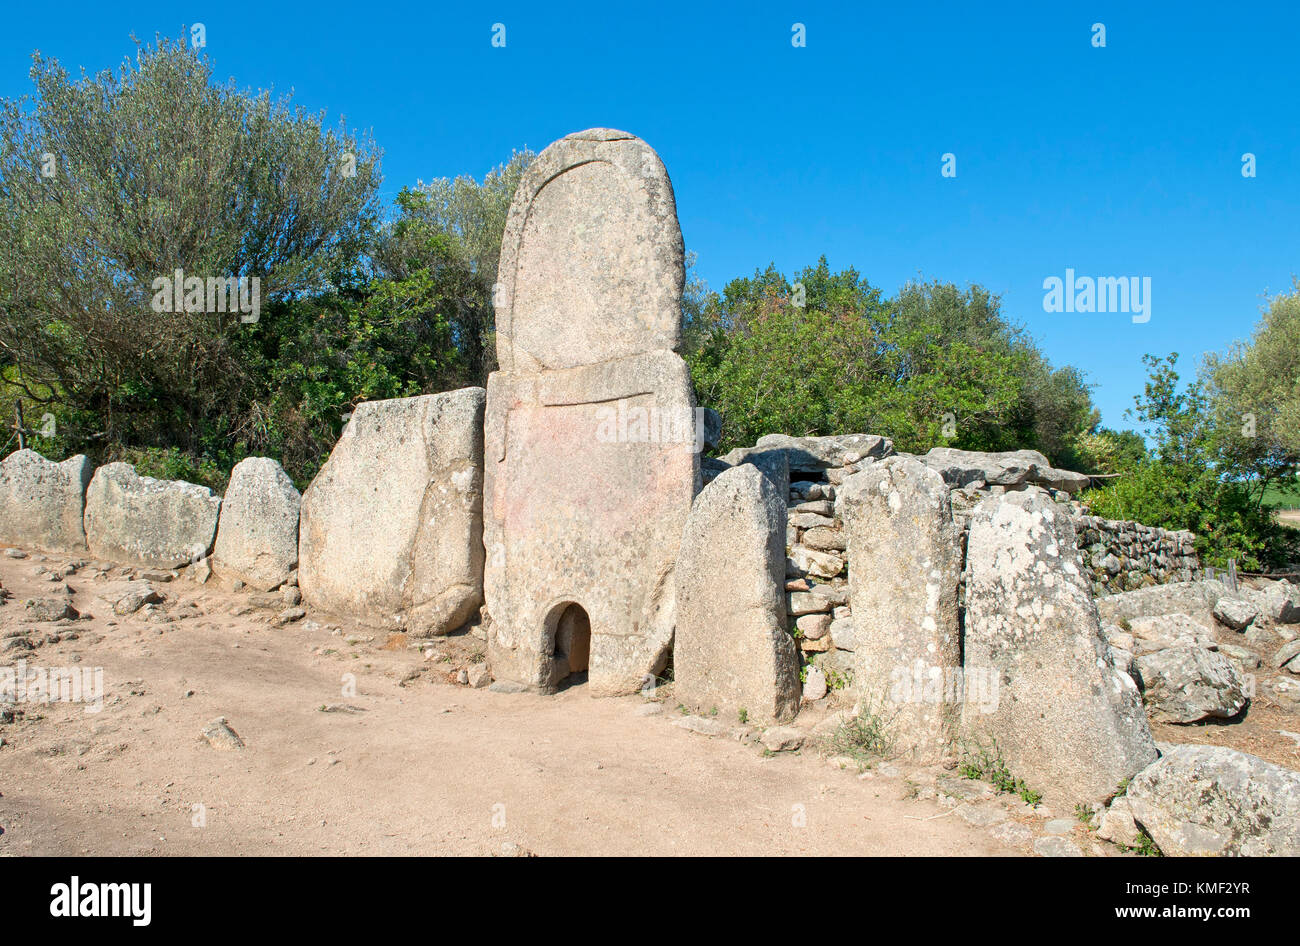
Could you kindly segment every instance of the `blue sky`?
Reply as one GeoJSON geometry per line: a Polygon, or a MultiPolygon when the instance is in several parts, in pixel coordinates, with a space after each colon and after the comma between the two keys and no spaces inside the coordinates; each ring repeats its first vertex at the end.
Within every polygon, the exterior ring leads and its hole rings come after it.
{"type": "Polygon", "coordinates": [[[537,150],[570,131],[604,125],[636,133],[661,152],[674,183],[685,242],[712,288],[773,262],[788,274],[826,254],[833,269],[852,266],[890,294],[912,276],[982,284],[1002,296],[1004,314],[1028,327],[1055,363],[1075,363],[1087,373],[1106,424],[1116,426],[1143,382],[1142,353],[1180,351],[1185,363],[1251,333],[1266,292],[1285,291],[1300,268],[1300,121],[1300,73],[1295,66],[1300,3],[1237,4],[1082,2],[986,3],[599,3],[390,4],[320,1],[311,4],[221,3],[10,4],[0,39],[0,96],[24,93],[32,48],[89,71],[113,67],[134,50],[128,36],[179,35],[183,26],[202,21],[217,74],[248,87],[293,91],[297,102],[371,131],[384,151],[385,196],[420,178],[484,172],[524,145],[537,150]],[[1151,320],[1135,325],[1126,313],[1044,313],[1042,281],[1069,268],[1080,275],[1150,277],[1151,320]],[[1242,177],[1242,153],[1256,154],[1257,178],[1242,177]],[[955,154],[957,177],[940,176],[942,154],[955,154]],[[1092,47],[1092,23],[1106,26],[1106,48],[1092,47]],[[807,47],[790,44],[795,22],[806,24],[807,47]],[[492,26],[506,25],[506,48],[491,46],[492,26]]]}

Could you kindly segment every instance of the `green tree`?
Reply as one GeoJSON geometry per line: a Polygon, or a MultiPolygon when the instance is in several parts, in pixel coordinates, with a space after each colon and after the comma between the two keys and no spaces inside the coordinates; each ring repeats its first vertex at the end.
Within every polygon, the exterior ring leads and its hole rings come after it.
{"type": "Polygon", "coordinates": [[[402,190],[397,197],[398,216],[384,232],[375,250],[375,263],[381,277],[401,281],[423,272],[436,284],[441,317],[447,319],[467,373],[466,383],[484,385],[487,375],[496,368],[493,299],[503,234],[509,209],[522,175],[536,155],[529,151],[515,152],[509,161],[489,171],[480,182],[468,175],[438,179],[402,190]]]}
{"type": "Polygon", "coordinates": [[[1300,459],[1300,281],[1295,282],[1291,292],[1274,297],[1248,342],[1236,342],[1225,354],[1207,354],[1200,373],[1209,403],[1215,448],[1232,471],[1257,482],[1261,496],[1270,483],[1293,478],[1300,459]]]}
{"type": "Polygon", "coordinates": [[[947,283],[911,283],[891,302],[852,269],[833,274],[824,258],[788,280],[771,266],[687,307],[686,355],[701,403],[718,409],[723,417],[723,448],[753,443],[762,434],[777,432],[806,435],[869,431],[890,435],[901,450],[923,451],[937,444],[986,450],[1037,446],[1055,459],[1071,450],[1074,438],[1097,424],[1087,388],[1075,369],[1052,369],[1027,336],[1001,319],[997,299],[978,286],[963,291],[947,283]]]}
{"type": "Polygon", "coordinates": [[[1015,401],[1009,410],[1000,409],[994,399],[984,410],[958,417],[960,445],[993,450],[1030,448],[1043,452],[1055,464],[1078,470],[1088,462],[1077,451],[1077,440],[1095,429],[1101,417],[1092,404],[1090,389],[1080,371],[1072,366],[1054,368],[1022,327],[1010,323],[1002,316],[1000,299],[978,284],[962,289],[953,284],[939,281],[913,281],[902,288],[896,301],[903,326],[921,326],[958,350],[977,352],[980,359],[1005,365],[1014,379],[1015,401]]]}
{"type": "Polygon", "coordinates": [[[1178,354],[1166,356],[1143,355],[1149,374],[1143,394],[1135,397],[1134,415],[1145,424],[1148,437],[1155,443],[1152,455],[1127,469],[1118,479],[1101,489],[1089,491],[1084,497],[1094,513],[1108,518],[1133,520],[1165,528],[1190,530],[1197,535],[1197,548],[1203,562],[1221,567],[1236,558],[1247,571],[1285,566],[1298,551],[1295,533],[1279,525],[1262,502],[1262,492],[1256,480],[1241,476],[1228,459],[1218,453],[1209,396],[1199,378],[1183,386],[1177,368],[1178,354]]]}
{"type": "Polygon", "coordinates": [[[210,63],[180,40],[160,40],[112,72],[74,79],[55,60],[33,55],[33,96],[0,102],[0,348],[16,370],[14,381],[32,400],[50,399],[61,406],[77,447],[99,452],[116,443],[176,447],[196,454],[226,449],[235,432],[245,427],[259,380],[244,358],[246,325],[232,312],[153,311],[154,281],[179,269],[198,278],[258,277],[264,318],[284,302],[328,291],[354,277],[378,216],[378,155],[372,144],[264,92],[255,94],[214,82],[210,63]]]}
{"type": "Polygon", "coordinates": [[[1138,432],[1131,430],[1118,431],[1107,428],[1098,428],[1097,430],[1079,435],[1075,440],[1075,451],[1080,464],[1077,468],[1101,474],[1114,474],[1131,469],[1147,458],[1147,450],[1144,438],[1138,432]]]}

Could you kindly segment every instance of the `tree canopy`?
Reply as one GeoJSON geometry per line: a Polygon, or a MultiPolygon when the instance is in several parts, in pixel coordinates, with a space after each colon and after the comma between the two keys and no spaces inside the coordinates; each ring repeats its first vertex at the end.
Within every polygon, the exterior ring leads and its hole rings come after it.
{"type": "Polygon", "coordinates": [[[912,282],[891,301],[852,268],[834,273],[825,258],[787,279],[771,266],[749,278],[736,279],[689,310],[687,354],[700,402],[721,411],[724,447],[751,444],[761,435],[778,432],[809,436],[864,430],[891,436],[900,450],[921,451],[937,445],[994,450],[1036,447],[1057,461],[1074,460],[1077,438],[1095,428],[1098,418],[1082,376],[1074,367],[1053,368],[1024,331],[1002,319],[999,300],[979,285],[962,289],[945,282],[912,282]]]}
{"type": "Polygon", "coordinates": [[[254,94],[214,82],[210,64],[182,41],[159,40],[114,72],[74,78],[55,60],[33,56],[33,96],[0,102],[0,347],[28,397],[51,391],[85,443],[157,442],[197,451],[209,440],[237,436],[250,420],[244,411],[256,382],[240,349],[246,322],[228,312],[188,308],[157,312],[154,281],[179,271],[201,278],[257,278],[262,303],[272,306],[333,289],[354,276],[378,214],[378,155],[373,145],[265,93],[254,94]]]}

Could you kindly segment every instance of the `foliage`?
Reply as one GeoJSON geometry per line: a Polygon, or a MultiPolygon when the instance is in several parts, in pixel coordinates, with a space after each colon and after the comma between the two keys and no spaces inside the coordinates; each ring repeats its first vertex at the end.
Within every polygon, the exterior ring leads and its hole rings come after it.
{"type": "Polygon", "coordinates": [[[1076,437],[1073,446],[1079,465],[1075,468],[1098,474],[1112,474],[1129,470],[1147,458],[1147,448],[1143,437],[1134,430],[1117,431],[1107,428],[1100,428],[1095,431],[1081,434],[1076,437]]]}
{"type": "Polygon", "coordinates": [[[1122,848],[1139,856],[1152,857],[1164,857],[1163,853],[1149,833],[1139,825],[1137,829],[1137,836],[1138,844],[1133,846],[1118,845],[1122,848]]]}
{"type": "Polygon", "coordinates": [[[1211,420],[1216,449],[1232,471],[1266,483],[1293,476],[1300,459],[1300,280],[1295,281],[1291,293],[1274,297],[1248,342],[1236,342],[1225,354],[1207,354],[1200,372],[1212,410],[1211,420]]]}
{"type": "Polygon", "coordinates": [[[832,274],[824,257],[788,282],[774,267],[728,284],[721,294],[708,292],[699,306],[688,307],[686,355],[700,402],[719,411],[723,419],[722,449],[751,444],[764,434],[822,435],[853,431],[889,434],[899,449],[922,452],[935,444],[975,449],[1045,448],[1058,458],[1068,451],[1074,437],[1097,423],[1086,388],[1075,369],[1053,370],[1028,339],[1001,319],[996,298],[976,286],[963,292],[950,284],[909,284],[892,303],[852,268],[832,274]]]}
{"type": "Polygon", "coordinates": [[[1101,417],[1092,404],[1090,390],[1081,372],[1072,365],[1054,369],[1025,330],[1006,321],[1001,314],[1000,300],[978,284],[962,290],[950,283],[935,282],[913,282],[904,287],[896,301],[903,324],[926,333],[943,345],[954,344],[982,354],[986,364],[995,357],[1009,366],[1015,395],[1010,410],[982,418],[978,412],[968,415],[958,414],[959,440],[952,445],[978,449],[1038,449],[1055,464],[1072,469],[1081,468],[1076,446],[1079,437],[1095,429],[1101,417]]]}
{"type": "MultiPolygon", "coordinates": [[[[895,740],[892,730],[893,717],[885,715],[880,708],[870,704],[864,704],[858,713],[843,720],[823,739],[822,749],[829,756],[844,756],[854,760],[860,769],[866,769],[876,760],[889,757],[894,750],[895,740]]],[[[882,701],[881,706],[887,705],[882,701]]]]}
{"type": "Polygon", "coordinates": [[[34,54],[34,96],[0,102],[0,352],[18,371],[13,379],[36,404],[59,403],[66,411],[69,436],[78,448],[101,454],[111,444],[145,444],[200,454],[223,449],[252,423],[251,396],[262,380],[244,358],[246,325],[230,312],[154,312],[154,281],[182,268],[190,277],[258,277],[264,308],[330,290],[354,276],[378,215],[378,157],[372,145],[284,101],[214,83],[210,63],[181,39],[143,48],[118,71],[74,79],[54,60],[34,54]]]}
{"type": "Polygon", "coordinates": [[[195,457],[176,448],[142,447],[114,447],[105,458],[106,462],[126,462],[132,464],[139,475],[168,480],[180,480],[208,487],[218,493],[223,493],[229,481],[229,471],[224,464],[211,457],[195,457]]]}
{"type": "Polygon", "coordinates": [[[17,383],[20,373],[17,365],[6,365],[0,371],[0,426],[9,430],[10,434],[0,439],[0,456],[6,455],[18,447],[16,434],[13,430],[17,420],[16,403],[21,399],[25,408],[24,425],[30,433],[26,438],[26,446],[48,459],[61,460],[74,453],[69,435],[68,410],[57,402],[57,392],[49,387],[33,383],[32,387],[38,399],[29,398],[25,387],[17,383]]]}
{"type": "Polygon", "coordinates": [[[524,172],[535,157],[531,151],[514,152],[510,160],[487,173],[481,183],[469,175],[439,179],[401,190],[397,199],[399,216],[385,229],[375,251],[376,267],[382,276],[402,282],[422,272],[439,289],[442,306],[440,317],[445,321],[465,369],[466,383],[483,386],[489,373],[496,369],[493,306],[493,287],[496,281],[502,239],[509,207],[524,172]]]}
{"type": "Polygon", "coordinates": [[[963,778],[974,780],[982,779],[989,782],[999,793],[1018,795],[1022,800],[1031,805],[1037,805],[1042,799],[1041,793],[1030,789],[1022,779],[1013,776],[1003,760],[995,742],[989,746],[977,745],[964,747],[962,758],[957,768],[963,778]]]}
{"type": "Polygon", "coordinates": [[[1270,509],[1262,504],[1264,480],[1241,476],[1232,456],[1216,449],[1223,442],[1214,427],[1214,411],[1204,385],[1198,379],[1184,386],[1176,369],[1178,354],[1163,357],[1144,355],[1149,375],[1143,395],[1135,397],[1136,416],[1147,425],[1154,444],[1154,454],[1127,469],[1124,475],[1101,489],[1090,491],[1083,497],[1095,514],[1111,519],[1127,519],[1171,529],[1188,529],[1197,535],[1197,551],[1204,563],[1221,567],[1234,558],[1248,571],[1285,566],[1297,552],[1296,535],[1275,522],[1270,509]]]}

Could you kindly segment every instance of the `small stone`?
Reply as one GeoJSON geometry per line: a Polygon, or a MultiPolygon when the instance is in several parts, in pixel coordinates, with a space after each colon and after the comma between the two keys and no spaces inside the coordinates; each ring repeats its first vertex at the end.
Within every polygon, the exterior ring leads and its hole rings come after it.
{"type": "Polygon", "coordinates": [[[796,592],[788,595],[787,607],[790,614],[798,617],[806,614],[830,612],[835,604],[829,597],[815,593],[796,592]]]}
{"type": "Polygon", "coordinates": [[[715,719],[691,715],[689,715],[674,721],[673,725],[695,733],[710,736],[718,736],[726,733],[726,728],[722,723],[715,719]]]}
{"type": "Polygon", "coordinates": [[[845,563],[843,557],[827,552],[819,551],[797,544],[790,551],[786,565],[787,574],[809,575],[815,578],[832,579],[843,570],[845,563]]]}
{"type": "Polygon", "coordinates": [[[841,618],[837,617],[832,623],[829,630],[834,646],[840,650],[849,651],[854,651],[858,645],[854,620],[850,617],[841,618]]]}
{"type": "Polygon", "coordinates": [[[771,752],[790,751],[796,750],[802,747],[805,737],[803,732],[792,727],[784,726],[775,726],[769,728],[762,733],[760,741],[765,748],[771,752]]]}
{"type": "Polygon", "coordinates": [[[214,749],[225,751],[244,748],[244,743],[238,735],[229,725],[226,717],[218,717],[203,730],[202,735],[214,749]]]}
{"type": "Polygon", "coordinates": [[[789,524],[801,529],[809,529],[821,527],[832,528],[835,522],[829,516],[806,513],[798,513],[788,517],[789,524]]]}
{"type": "Polygon", "coordinates": [[[800,651],[807,653],[825,653],[830,651],[832,647],[832,642],[830,637],[826,636],[814,639],[802,638],[798,641],[800,651]]]}
{"type": "Polygon", "coordinates": [[[24,559],[28,557],[26,552],[16,548],[5,549],[5,555],[10,558],[15,559],[24,559]]]}
{"type": "Polygon", "coordinates": [[[964,804],[959,806],[956,811],[957,815],[969,824],[979,827],[984,827],[994,825],[1006,821],[1009,816],[1005,808],[998,803],[982,803],[980,804],[964,804]]]}
{"type": "Polygon", "coordinates": [[[1250,602],[1244,598],[1228,596],[1219,599],[1213,609],[1213,616],[1227,627],[1237,631],[1242,631],[1256,619],[1259,613],[1257,608],[1250,602]]]}
{"type": "Polygon", "coordinates": [[[341,713],[351,715],[356,715],[366,711],[364,708],[349,704],[342,704],[334,703],[324,705],[320,707],[320,711],[326,713],[341,713]]]}
{"type": "Polygon", "coordinates": [[[1066,835],[1072,832],[1074,824],[1071,820],[1063,818],[1049,820],[1044,824],[1043,829],[1048,835],[1066,835]]]}
{"type": "Polygon", "coordinates": [[[1287,665],[1295,658],[1300,655],[1300,640],[1296,640],[1282,646],[1274,655],[1271,660],[1271,664],[1277,668],[1281,668],[1287,665]]]}
{"type": "Polygon", "coordinates": [[[485,663],[479,663],[471,666],[466,672],[466,682],[473,688],[483,688],[488,686],[491,682],[491,675],[485,663]]]}
{"type": "Polygon", "coordinates": [[[814,702],[822,699],[827,695],[828,689],[826,677],[823,671],[815,666],[809,666],[806,672],[802,695],[805,701],[814,702]]]}
{"type": "Polygon", "coordinates": [[[831,517],[834,511],[833,504],[827,500],[821,499],[800,502],[792,508],[792,512],[799,513],[810,513],[822,516],[831,517]]]}
{"type": "Polygon", "coordinates": [[[77,612],[66,598],[59,597],[55,598],[41,598],[27,599],[24,603],[24,620],[30,622],[52,622],[67,618],[75,618],[79,616],[77,612]]]}
{"type": "Polygon", "coordinates": [[[1126,847],[1137,847],[1140,841],[1140,834],[1127,799],[1122,796],[1113,800],[1101,817],[1097,832],[1098,838],[1126,847]]]}
{"type": "Polygon", "coordinates": [[[989,835],[996,840],[1009,845],[1020,845],[1030,843],[1033,838],[1033,831],[1027,826],[1015,821],[1005,821],[989,829],[989,835]]]}
{"type": "Polygon", "coordinates": [[[1064,837],[1053,836],[1039,838],[1034,843],[1034,850],[1036,854],[1046,857],[1083,857],[1082,853],[1078,847],[1064,837]]]}
{"type": "Polygon", "coordinates": [[[204,584],[210,579],[212,572],[209,557],[204,557],[190,567],[188,573],[195,582],[200,584],[204,584]]]}
{"type": "Polygon", "coordinates": [[[112,608],[114,614],[120,617],[128,616],[135,613],[148,604],[162,603],[162,596],[146,583],[142,586],[123,595],[114,602],[112,608]]]}
{"type": "Polygon", "coordinates": [[[847,537],[841,529],[835,529],[827,527],[815,527],[804,532],[802,536],[802,544],[820,551],[844,553],[847,543],[847,537]]]}
{"type": "Polygon", "coordinates": [[[801,615],[796,621],[796,626],[805,638],[811,640],[816,640],[826,636],[832,625],[832,619],[831,615],[824,613],[801,615]]]}
{"type": "Polygon", "coordinates": [[[281,611],[276,617],[272,623],[277,626],[280,626],[300,620],[306,615],[306,611],[300,607],[293,607],[281,611]]]}

